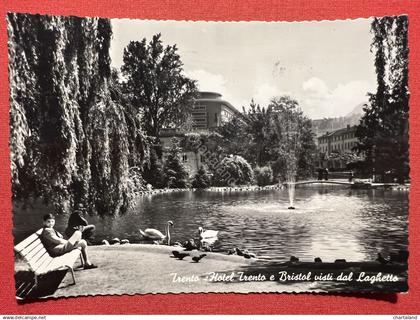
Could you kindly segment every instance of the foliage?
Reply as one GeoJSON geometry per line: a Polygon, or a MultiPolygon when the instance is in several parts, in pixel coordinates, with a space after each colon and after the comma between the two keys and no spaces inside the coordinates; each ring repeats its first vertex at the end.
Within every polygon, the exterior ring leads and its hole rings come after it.
{"type": "Polygon", "coordinates": [[[239,155],[245,158],[254,166],[264,166],[277,157],[272,152],[272,144],[277,139],[276,134],[272,127],[271,122],[273,114],[270,107],[266,108],[261,107],[252,100],[248,109],[244,108],[241,116],[232,118],[232,120],[226,123],[217,130],[224,138],[221,142],[221,146],[224,151],[224,155],[239,155]]]}
{"type": "Polygon", "coordinates": [[[272,148],[273,142],[277,140],[277,134],[272,128],[271,122],[273,117],[272,106],[270,105],[266,108],[262,108],[252,100],[248,110],[243,109],[244,119],[246,125],[245,127],[246,137],[249,142],[249,146],[247,150],[246,157],[253,165],[262,166],[273,160],[272,148]]]}
{"type": "Polygon", "coordinates": [[[184,137],[180,141],[180,145],[183,150],[193,152],[197,154],[199,153],[210,152],[218,155],[223,152],[221,145],[223,138],[219,133],[212,131],[204,131],[202,132],[189,132],[185,133],[184,137]]]}
{"type": "Polygon", "coordinates": [[[153,35],[152,39],[147,45],[145,37],[142,41],[131,41],[124,50],[122,70],[123,74],[126,78],[125,89],[133,106],[143,113],[143,125],[148,135],[158,137],[161,128],[177,126],[181,125],[187,118],[192,108],[197,91],[195,81],[188,78],[183,75],[183,66],[176,45],[164,47],[161,38],[161,34],[153,35]]]}
{"type": "Polygon", "coordinates": [[[192,182],[192,186],[193,188],[202,189],[208,188],[210,185],[210,177],[204,166],[201,166],[195,175],[193,180],[192,182]]]}
{"type": "MultiPolygon", "coordinates": [[[[132,200],[138,197],[141,193],[141,192],[146,190],[146,184],[144,180],[142,175],[143,173],[141,168],[137,167],[133,167],[129,169],[128,184],[127,182],[128,189],[127,193],[129,198],[132,200]]],[[[132,207],[133,202],[132,201],[130,207],[132,207]]]]}
{"type": "Polygon", "coordinates": [[[171,141],[171,146],[168,154],[165,160],[163,169],[165,181],[168,188],[184,188],[188,187],[188,172],[186,168],[182,162],[181,155],[182,149],[180,148],[178,139],[174,137],[171,141]]]}
{"type": "Polygon", "coordinates": [[[336,160],[345,162],[347,164],[354,162],[362,161],[364,158],[360,155],[356,154],[358,153],[347,151],[343,152],[335,151],[336,152],[332,152],[327,156],[325,156],[324,160],[336,160]]]}
{"type": "Polygon", "coordinates": [[[143,177],[147,183],[150,183],[153,187],[158,188],[163,188],[166,186],[165,182],[165,178],[163,172],[163,167],[161,159],[160,160],[158,156],[155,148],[151,148],[150,151],[150,158],[149,162],[145,164],[143,171],[143,177]]]}
{"type": "Polygon", "coordinates": [[[243,111],[242,116],[233,119],[217,130],[224,138],[220,144],[225,155],[235,154],[244,157],[254,166],[271,166],[275,179],[285,180],[290,176],[305,178],[312,174],[315,166],[316,147],[314,142],[310,119],[304,116],[298,105],[297,101],[287,96],[275,97],[266,108],[259,106],[252,101],[248,109],[243,111]]]}
{"type": "Polygon", "coordinates": [[[253,171],[250,164],[246,161],[243,157],[235,155],[236,156],[230,156],[223,158],[219,164],[213,169],[213,184],[217,186],[247,185],[253,182],[253,171]]]}
{"type": "Polygon", "coordinates": [[[375,53],[375,66],[377,77],[377,92],[369,95],[369,104],[366,104],[364,109],[365,113],[357,129],[356,134],[360,142],[357,147],[359,152],[365,153],[367,164],[373,169],[375,173],[383,176],[387,172],[394,172],[401,183],[409,174],[408,139],[408,103],[409,99],[408,82],[408,41],[407,37],[408,25],[408,16],[375,18],[372,23],[371,30],[373,37],[371,48],[375,53]]]}
{"type": "Polygon", "coordinates": [[[274,148],[278,158],[274,161],[273,166],[274,175],[283,181],[288,180],[295,180],[297,176],[302,178],[310,176],[314,169],[315,164],[314,162],[316,151],[310,120],[305,116],[299,107],[297,101],[287,96],[273,98],[270,104],[273,113],[272,122],[273,127],[277,135],[277,148],[274,148]]]}
{"type": "Polygon", "coordinates": [[[58,211],[66,211],[81,203],[92,211],[102,214],[114,214],[127,208],[129,200],[129,167],[141,165],[147,160],[147,148],[138,117],[131,109],[123,107],[111,76],[109,50],[112,31],[109,19],[48,16],[9,13],[7,17],[9,42],[10,120],[11,130],[10,141],[11,151],[13,195],[15,199],[26,199],[32,196],[39,197],[54,204],[58,211]]]}
{"type": "Polygon", "coordinates": [[[259,186],[265,186],[271,184],[273,181],[273,171],[271,167],[269,166],[266,166],[262,167],[256,167],[254,170],[254,174],[255,180],[259,186]]]}
{"type": "Polygon", "coordinates": [[[224,138],[220,142],[220,146],[224,156],[229,155],[239,155],[243,157],[247,157],[249,148],[249,142],[247,138],[246,128],[246,124],[242,117],[236,116],[238,117],[234,117],[229,121],[224,123],[219,127],[215,130],[224,138]]]}

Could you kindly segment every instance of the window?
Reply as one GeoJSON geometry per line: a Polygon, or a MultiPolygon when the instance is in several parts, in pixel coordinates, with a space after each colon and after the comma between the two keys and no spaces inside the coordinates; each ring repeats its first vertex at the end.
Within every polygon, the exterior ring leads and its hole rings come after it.
{"type": "Polygon", "coordinates": [[[222,123],[225,122],[227,122],[231,120],[232,116],[232,114],[225,110],[223,110],[221,111],[221,115],[220,119],[222,123]]]}
{"type": "Polygon", "coordinates": [[[205,163],[205,159],[204,155],[200,155],[200,161],[201,163],[205,163]]]}
{"type": "Polygon", "coordinates": [[[182,160],[183,162],[187,162],[188,160],[187,154],[183,154],[182,156],[182,160]]]}

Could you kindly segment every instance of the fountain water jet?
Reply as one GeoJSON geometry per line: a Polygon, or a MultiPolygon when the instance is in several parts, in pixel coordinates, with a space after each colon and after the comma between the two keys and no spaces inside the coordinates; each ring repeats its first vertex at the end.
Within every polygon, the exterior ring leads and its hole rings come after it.
{"type": "Polygon", "coordinates": [[[295,183],[294,179],[290,179],[287,183],[288,187],[289,201],[289,205],[288,209],[295,209],[294,205],[295,191],[295,183]]]}
{"type": "Polygon", "coordinates": [[[283,97],[277,100],[277,108],[280,112],[280,116],[275,117],[275,127],[279,138],[280,136],[279,147],[280,152],[279,156],[285,166],[285,180],[287,184],[289,196],[289,205],[288,209],[295,209],[294,205],[295,191],[298,161],[302,147],[301,134],[304,124],[303,120],[304,120],[303,114],[298,105],[297,101],[293,100],[288,97],[283,97]]]}
{"type": "Polygon", "coordinates": [[[294,150],[291,150],[289,154],[286,158],[286,175],[288,191],[289,199],[289,205],[288,209],[295,209],[294,204],[295,193],[297,164],[297,160],[295,155],[294,150]]]}

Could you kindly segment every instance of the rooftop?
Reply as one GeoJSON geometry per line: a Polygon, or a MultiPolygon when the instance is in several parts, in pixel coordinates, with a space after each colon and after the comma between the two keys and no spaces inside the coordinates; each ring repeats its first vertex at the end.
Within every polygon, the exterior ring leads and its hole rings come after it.
{"type": "Polygon", "coordinates": [[[319,139],[327,137],[340,135],[351,132],[355,132],[357,130],[357,126],[355,125],[353,126],[348,126],[345,128],[343,128],[329,132],[328,132],[323,135],[317,138],[319,139]]]}
{"type": "Polygon", "coordinates": [[[222,104],[227,107],[230,111],[236,114],[239,114],[240,112],[239,110],[235,108],[232,104],[225,100],[221,99],[222,95],[222,94],[215,92],[206,91],[202,91],[200,92],[199,93],[200,97],[196,100],[202,102],[214,102],[216,101],[222,104]]]}
{"type": "Polygon", "coordinates": [[[203,91],[199,92],[200,98],[198,99],[220,99],[222,95],[220,93],[207,91],[203,91]]]}

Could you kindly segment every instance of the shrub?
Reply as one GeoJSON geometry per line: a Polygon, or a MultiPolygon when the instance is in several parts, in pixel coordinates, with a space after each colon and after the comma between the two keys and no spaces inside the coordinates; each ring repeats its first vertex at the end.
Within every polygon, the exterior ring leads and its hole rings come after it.
{"type": "Polygon", "coordinates": [[[151,184],[154,188],[162,188],[166,187],[166,183],[163,171],[163,166],[161,160],[158,158],[156,150],[153,148],[151,148],[150,153],[150,158],[148,163],[144,165],[144,168],[143,177],[146,182],[151,184]]]}
{"type": "Polygon", "coordinates": [[[202,189],[208,188],[210,185],[210,178],[208,173],[204,167],[205,166],[201,166],[195,175],[193,180],[192,182],[192,186],[193,188],[202,189]]]}
{"type": "Polygon", "coordinates": [[[254,176],[256,181],[259,186],[265,186],[271,184],[273,181],[273,171],[270,166],[265,166],[263,167],[256,167],[254,170],[254,176]]]}
{"type": "Polygon", "coordinates": [[[171,147],[169,153],[165,162],[163,171],[164,173],[164,177],[166,182],[166,186],[170,188],[184,188],[188,187],[188,174],[187,170],[182,162],[181,157],[181,148],[179,147],[179,143],[177,139],[173,138],[171,147]]]}
{"type": "Polygon", "coordinates": [[[218,165],[214,167],[213,172],[213,184],[217,186],[222,186],[243,185],[252,183],[253,179],[253,171],[250,165],[243,157],[239,156],[228,156],[223,159],[218,165]]]}

